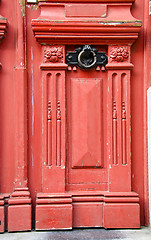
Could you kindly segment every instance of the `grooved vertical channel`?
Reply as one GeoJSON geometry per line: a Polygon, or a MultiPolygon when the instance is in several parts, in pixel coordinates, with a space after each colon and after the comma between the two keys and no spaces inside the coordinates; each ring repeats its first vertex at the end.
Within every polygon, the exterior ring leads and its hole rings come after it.
{"type": "Polygon", "coordinates": [[[57,149],[56,164],[57,166],[61,166],[61,104],[60,100],[61,96],[61,92],[60,91],[62,90],[61,83],[62,85],[61,74],[57,73],[59,74],[56,74],[56,107],[57,105],[56,114],[57,123],[56,140],[57,149]]]}
{"type": "Polygon", "coordinates": [[[121,83],[122,99],[122,164],[127,164],[127,160],[126,151],[127,151],[126,146],[126,102],[127,94],[126,96],[127,92],[127,77],[125,73],[124,72],[121,76],[121,83]]]}
{"type": "Polygon", "coordinates": [[[112,120],[113,123],[112,126],[113,135],[112,133],[113,140],[112,138],[113,146],[113,164],[118,164],[117,147],[117,104],[116,102],[118,82],[118,78],[117,74],[114,73],[112,76],[112,102],[113,100],[112,105],[113,103],[112,108],[113,113],[112,120]]]}
{"type": "Polygon", "coordinates": [[[47,101],[48,107],[47,111],[48,115],[47,124],[47,165],[50,166],[52,165],[52,108],[51,103],[52,105],[51,101],[52,91],[52,77],[50,73],[48,76],[47,74],[47,101]]]}

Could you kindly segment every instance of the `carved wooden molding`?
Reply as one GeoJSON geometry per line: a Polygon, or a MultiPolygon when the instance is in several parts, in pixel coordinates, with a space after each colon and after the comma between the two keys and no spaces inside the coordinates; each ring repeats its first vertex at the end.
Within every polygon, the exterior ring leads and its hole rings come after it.
{"type": "Polygon", "coordinates": [[[120,62],[117,62],[113,63],[109,63],[106,65],[106,69],[111,70],[129,70],[133,69],[134,65],[132,63],[122,62],[118,63],[120,62]]]}
{"type": "Polygon", "coordinates": [[[69,65],[65,64],[65,47],[61,45],[58,46],[56,45],[51,46],[47,45],[42,47],[42,62],[40,66],[41,69],[44,70],[48,71],[49,70],[57,70],[57,69],[61,70],[65,70],[68,66],[69,65]]]}
{"type": "Polygon", "coordinates": [[[7,19],[3,17],[0,15],[0,41],[4,38],[6,33],[7,27],[7,19]]]}
{"type": "Polygon", "coordinates": [[[45,47],[44,52],[44,62],[47,63],[54,63],[58,62],[59,63],[63,63],[63,49],[62,47],[58,47],[52,46],[54,47],[47,47],[49,46],[45,47]]]}
{"type": "MultiPolygon", "coordinates": [[[[134,0],[59,0],[59,2],[74,3],[86,3],[84,2],[88,3],[86,2],[93,3],[106,3],[104,2],[111,3],[132,3],[136,1],[134,0]]],[[[58,2],[58,0],[38,0],[38,2],[53,2],[51,3],[55,2],[54,3],[58,2]]]]}
{"type": "Polygon", "coordinates": [[[111,61],[121,62],[128,61],[129,56],[129,52],[127,47],[113,47],[110,52],[110,55],[111,61]]]}
{"type": "MultiPolygon", "coordinates": [[[[138,37],[138,33],[140,30],[141,25],[141,21],[134,18],[131,14],[130,10],[132,3],[120,4],[120,1],[116,1],[118,4],[111,4],[107,3],[103,4],[91,4],[92,11],[95,15],[88,16],[85,12],[85,7],[91,6],[83,2],[82,7],[80,11],[80,15],[75,15],[75,11],[73,9],[69,9],[68,1],[62,1],[62,3],[58,4],[53,3],[49,1],[39,1],[39,4],[41,11],[39,18],[32,20],[32,27],[36,40],[41,44],[85,44],[89,43],[98,44],[118,44],[118,42],[125,44],[132,44],[138,37]],[[106,11],[104,15],[98,16],[98,11],[96,5],[99,7],[102,6],[102,7],[106,6],[106,11]],[[117,5],[118,7],[118,13],[117,10],[117,5]]],[[[91,1],[88,2],[92,3],[91,1]]],[[[79,6],[78,4],[75,5],[79,6]]]]}

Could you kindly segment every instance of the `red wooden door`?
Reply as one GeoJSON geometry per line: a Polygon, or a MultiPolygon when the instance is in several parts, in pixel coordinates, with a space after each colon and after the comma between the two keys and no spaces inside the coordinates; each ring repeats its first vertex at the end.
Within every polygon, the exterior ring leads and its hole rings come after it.
{"type": "Polygon", "coordinates": [[[146,65],[147,59],[144,30],[148,24],[142,6],[143,0],[116,0],[71,0],[38,0],[38,4],[34,5],[27,2],[13,1],[8,0],[5,4],[1,3],[1,13],[8,19],[9,25],[4,17],[1,21],[1,30],[0,34],[2,39],[8,25],[7,37],[1,45],[2,68],[0,72],[1,76],[1,101],[3,106],[1,110],[1,176],[0,219],[1,223],[0,232],[4,232],[4,218],[9,231],[20,231],[31,230],[32,226],[37,230],[67,229],[83,227],[128,228],[138,228],[147,221],[147,178],[145,172],[147,168],[146,145],[145,113],[146,107],[147,69],[146,65]],[[106,56],[107,60],[104,65],[100,57],[106,56]],[[6,105],[11,101],[11,107],[8,112],[6,105]],[[136,16],[145,22],[143,26],[140,20],[135,19],[136,16]],[[12,15],[9,4],[12,8],[16,14],[12,15]],[[131,3],[135,3],[132,8],[133,16],[131,12],[131,3]],[[82,60],[83,53],[86,58],[82,60]]]}
{"type": "Polygon", "coordinates": [[[104,227],[108,228],[123,227],[140,227],[139,213],[138,194],[131,191],[131,167],[130,144],[130,72],[133,66],[130,61],[130,46],[136,38],[141,25],[129,14],[130,4],[118,5],[119,15],[117,19],[117,5],[97,5],[75,4],[71,6],[67,3],[59,4],[40,2],[41,14],[39,18],[32,21],[32,27],[36,38],[39,43],[43,44],[41,49],[42,59],[40,67],[42,76],[39,97],[41,104],[41,113],[42,135],[41,142],[42,152],[41,156],[42,162],[42,183],[41,193],[37,193],[36,208],[36,229],[60,229],[76,227],[104,227]],[[102,17],[98,13],[98,7],[104,14],[109,13],[105,19],[108,23],[104,24],[102,17]],[[101,63],[101,52],[108,56],[108,63],[101,63]],[[130,22],[123,25],[122,10],[130,22]],[[117,22],[116,27],[108,22],[117,22]],[[95,12],[90,14],[91,6],[95,12]],[[58,21],[58,13],[60,21],[58,21]]]}

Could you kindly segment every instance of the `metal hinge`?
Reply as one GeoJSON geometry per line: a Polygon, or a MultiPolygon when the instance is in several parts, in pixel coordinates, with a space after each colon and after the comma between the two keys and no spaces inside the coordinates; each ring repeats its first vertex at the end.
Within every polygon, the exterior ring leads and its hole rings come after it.
{"type": "Polygon", "coordinates": [[[151,0],[149,0],[149,15],[151,15],[151,0]]]}

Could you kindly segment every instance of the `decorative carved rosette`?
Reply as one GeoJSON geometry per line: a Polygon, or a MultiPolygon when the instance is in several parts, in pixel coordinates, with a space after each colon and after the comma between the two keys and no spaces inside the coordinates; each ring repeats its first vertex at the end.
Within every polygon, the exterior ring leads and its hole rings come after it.
{"type": "Polygon", "coordinates": [[[48,47],[48,46],[44,48],[44,63],[63,63],[63,47],[58,47],[52,46],[54,47],[48,47]]]}
{"type": "Polygon", "coordinates": [[[129,56],[129,52],[127,47],[113,47],[112,49],[111,47],[110,56],[111,61],[123,62],[128,60],[129,56]]]}

